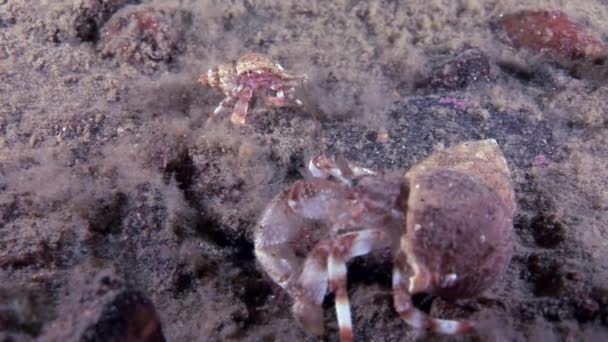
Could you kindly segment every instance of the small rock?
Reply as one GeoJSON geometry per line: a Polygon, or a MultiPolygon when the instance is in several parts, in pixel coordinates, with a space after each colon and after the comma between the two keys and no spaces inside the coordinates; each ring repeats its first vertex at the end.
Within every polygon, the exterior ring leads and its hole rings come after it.
{"type": "Polygon", "coordinates": [[[576,310],[575,314],[578,319],[583,322],[594,320],[597,315],[600,309],[599,305],[596,301],[588,297],[584,297],[579,299],[575,301],[576,310]]]}
{"type": "Polygon", "coordinates": [[[476,49],[469,49],[444,62],[432,70],[428,79],[424,81],[422,86],[429,86],[433,88],[443,88],[449,90],[463,88],[471,84],[481,81],[488,82],[492,80],[490,62],[488,56],[480,50],[476,49]]]}
{"type": "Polygon", "coordinates": [[[543,215],[538,215],[532,219],[530,226],[535,242],[540,246],[546,248],[553,248],[566,239],[566,230],[563,224],[555,217],[551,215],[547,216],[543,215]]]}
{"type": "Polygon", "coordinates": [[[181,17],[179,12],[173,9],[157,8],[153,6],[141,5],[132,5],[124,8],[113,15],[103,28],[100,45],[103,57],[112,57],[121,62],[125,62],[134,65],[146,66],[154,68],[158,62],[169,62],[179,50],[182,34],[180,30],[181,25],[180,21],[181,17]]]}
{"type": "Polygon", "coordinates": [[[527,267],[529,274],[529,280],[532,286],[534,295],[538,297],[559,297],[564,295],[565,284],[561,265],[555,261],[537,254],[529,256],[527,260],[527,267]]]}
{"type": "Polygon", "coordinates": [[[118,231],[121,221],[123,213],[122,211],[127,202],[127,198],[125,194],[120,192],[119,192],[103,198],[96,199],[94,208],[90,208],[90,210],[84,214],[89,224],[88,230],[95,233],[106,234],[118,231]]]}
{"type": "Polygon", "coordinates": [[[95,277],[93,282],[82,288],[74,288],[77,293],[71,302],[62,304],[58,319],[50,325],[45,334],[40,337],[39,341],[72,341],[145,342],[160,342],[165,341],[160,322],[153,304],[142,292],[131,287],[113,273],[102,271],[95,277]]]}
{"type": "Polygon", "coordinates": [[[3,331],[15,333],[21,333],[33,336],[39,334],[45,319],[50,318],[44,313],[50,299],[47,295],[41,288],[33,286],[24,286],[20,284],[8,282],[4,282],[0,286],[0,341],[13,341],[9,338],[3,339],[1,334],[3,331]]]}

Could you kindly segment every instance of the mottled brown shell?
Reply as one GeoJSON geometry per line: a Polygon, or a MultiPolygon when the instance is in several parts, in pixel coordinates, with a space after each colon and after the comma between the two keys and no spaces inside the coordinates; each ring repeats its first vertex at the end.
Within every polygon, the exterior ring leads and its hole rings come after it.
{"type": "Polygon", "coordinates": [[[272,61],[267,56],[255,53],[246,53],[239,58],[236,63],[236,75],[241,76],[246,74],[255,73],[266,72],[282,80],[294,80],[302,78],[302,76],[298,76],[292,75],[284,71],[283,67],[279,64],[272,61]]]}
{"type": "Polygon", "coordinates": [[[491,286],[508,265],[512,254],[512,235],[515,204],[509,170],[504,157],[495,140],[467,142],[434,154],[408,171],[405,176],[408,195],[403,205],[406,213],[406,231],[401,240],[401,248],[406,254],[408,263],[413,273],[410,278],[410,294],[425,292],[448,298],[462,298],[476,295],[491,286]]]}
{"type": "Polygon", "coordinates": [[[237,75],[235,67],[235,63],[225,63],[227,64],[222,64],[210,69],[205,73],[200,75],[198,82],[204,86],[207,86],[220,89],[226,94],[237,88],[238,84],[237,75]]]}

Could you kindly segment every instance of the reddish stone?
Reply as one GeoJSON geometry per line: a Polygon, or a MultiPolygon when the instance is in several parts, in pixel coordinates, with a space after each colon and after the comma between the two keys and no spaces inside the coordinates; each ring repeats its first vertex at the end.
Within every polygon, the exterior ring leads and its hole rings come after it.
{"type": "Polygon", "coordinates": [[[608,50],[603,42],[581,25],[571,20],[565,13],[555,10],[551,11],[543,10],[525,10],[501,17],[500,23],[510,42],[515,48],[524,48],[536,53],[541,53],[555,59],[559,62],[568,62],[583,59],[589,59],[599,64],[604,63],[604,59],[608,56],[608,50]]]}
{"type": "Polygon", "coordinates": [[[169,8],[157,8],[153,6],[141,5],[131,5],[123,8],[114,14],[102,29],[100,42],[101,54],[105,57],[113,57],[120,61],[135,65],[147,65],[153,68],[155,63],[162,62],[169,62],[180,50],[179,46],[182,38],[180,12],[169,8]]]}

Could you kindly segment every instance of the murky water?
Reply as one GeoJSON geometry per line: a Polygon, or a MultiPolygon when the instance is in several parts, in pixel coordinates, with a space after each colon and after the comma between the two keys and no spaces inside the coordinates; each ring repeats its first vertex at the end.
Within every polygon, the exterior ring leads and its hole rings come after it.
{"type": "MultiPolygon", "coordinates": [[[[0,0],[0,340],[137,340],[138,336],[152,340],[189,341],[249,340],[254,341],[316,340],[301,329],[291,315],[291,298],[268,278],[254,259],[252,233],[257,219],[272,197],[301,177],[306,161],[320,153],[337,154],[369,167],[402,172],[434,152],[467,140],[497,139],[511,169],[518,209],[515,218],[515,254],[506,272],[491,289],[476,298],[453,302],[425,299],[415,302],[434,316],[477,321],[480,329],[463,340],[600,340],[608,337],[608,154],[604,49],[608,5],[603,1],[329,1],[140,1],[118,0],[32,1],[0,0]],[[217,65],[231,61],[250,51],[264,54],[291,73],[308,75],[308,83],[294,92],[304,105],[275,108],[258,98],[252,101],[245,127],[234,127],[229,121],[231,107],[211,125],[206,118],[224,98],[222,91],[197,84],[198,75],[217,65]],[[509,15],[527,19],[506,28],[504,18],[509,15]]],[[[390,260],[383,252],[355,259],[349,266],[349,285],[356,341],[453,340],[449,337],[414,332],[393,311],[390,260]]],[[[331,297],[324,304],[326,340],[337,340],[337,326],[331,297]]]]}

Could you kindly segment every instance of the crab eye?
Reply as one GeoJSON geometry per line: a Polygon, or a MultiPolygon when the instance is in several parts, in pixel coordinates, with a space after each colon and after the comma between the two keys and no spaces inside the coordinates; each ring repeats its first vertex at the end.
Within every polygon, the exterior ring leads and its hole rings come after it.
{"type": "Polygon", "coordinates": [[[312,176],[316,178],[326,178],[329,176],[327,172],[324,169],[321,163],[322,163],[322,159],[317,157],[310,160],[308,167],[308,169],[312,176]]]}

